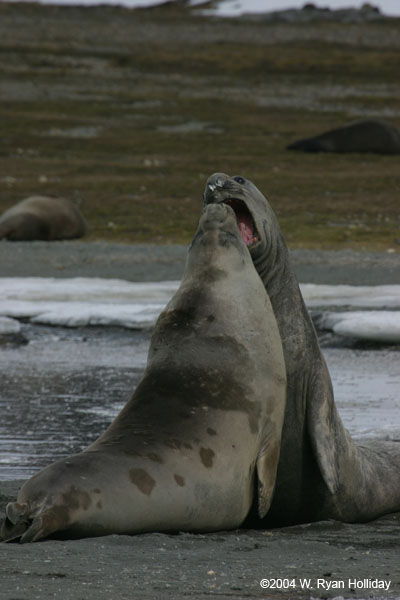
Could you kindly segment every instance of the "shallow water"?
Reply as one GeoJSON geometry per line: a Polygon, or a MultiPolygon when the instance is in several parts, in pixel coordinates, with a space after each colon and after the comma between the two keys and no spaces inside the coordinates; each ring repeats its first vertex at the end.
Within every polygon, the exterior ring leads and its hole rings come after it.
{"type": "MultiPolygon", "coordinates": [[[[23,324],[22,333],[29,342],[26,346],[0,346],[0,373],[2,383],[0,393],[0,480],[25,478],[57,459],[83,449],[103,432],[132,394],[145,367],[150,333],[113,328],[89,328],[72,330],[27,324],[23,324]]],[[[325,340],[323,349],[333,380],[337,404],[345,425],[354,436],[400,439],[400,373],[399,364],[400,352],[398,347],[359,349],[338,346],[336,340],[333,345],[325,340]]]]}
{"type": "Polygon", "coordinates": [[[102,433],[129,398],[143,371],[146,362],[149,333],[128,332],[110,328],[99,330],[92,328],[86,331],[25,325],[22,332],[29,341],[28,345],[0,348],[0,370],[2,383],[0,393],[0,480],[24,478],[57,459],[81,450],[102,433]]]}

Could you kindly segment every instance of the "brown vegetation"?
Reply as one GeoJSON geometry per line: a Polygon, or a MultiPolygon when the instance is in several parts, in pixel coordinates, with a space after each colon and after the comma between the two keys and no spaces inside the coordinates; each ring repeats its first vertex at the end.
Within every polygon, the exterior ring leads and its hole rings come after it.
{"type": "Polygon", "coordinates": [[[276,212],[290,247],[354,248],[371,250],[400,249],[399,218],[400,169],[398,157],[367,154],[310,155],[285,151],[286,145],[298,138],[310,136],[357,118],[378,117],[400,127],[400,58],[399,19],[359,24],[328,22],[289,24],[246,19],[217,19],[198,16],[185,9],[129,10],[118,8],[57,7],[23,4],[0,4],[1,140],[0,211],[29,195],[43,193],[67,197],[79,203],[90,229],[87,239],[132,242],[187,243],[195,231],[205,179],[214,171],[240,174],[253,180],[269,199],[276,212]]]}

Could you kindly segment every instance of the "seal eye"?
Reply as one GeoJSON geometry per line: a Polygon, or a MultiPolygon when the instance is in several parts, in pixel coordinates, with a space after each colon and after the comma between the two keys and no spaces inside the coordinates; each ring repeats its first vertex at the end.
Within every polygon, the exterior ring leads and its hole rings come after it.
{"type": "Polygon", "coordinates": [[[247,182],[246,181],[243,177],[239,176],[234,176],[233,179],[240,184],[243,185],[247,182]]]}

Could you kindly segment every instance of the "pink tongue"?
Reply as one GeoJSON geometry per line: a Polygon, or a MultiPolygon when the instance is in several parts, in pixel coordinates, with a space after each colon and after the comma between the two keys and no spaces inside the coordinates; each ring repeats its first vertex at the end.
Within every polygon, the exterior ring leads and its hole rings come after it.
{"type": "Polygon", "coordinates": [[[250,215],[240,215],[238,222],[238,227],[241,234],[243,240],[248,247],[253,241],[254,234],[253,229],[252,223],[250,215]]]}

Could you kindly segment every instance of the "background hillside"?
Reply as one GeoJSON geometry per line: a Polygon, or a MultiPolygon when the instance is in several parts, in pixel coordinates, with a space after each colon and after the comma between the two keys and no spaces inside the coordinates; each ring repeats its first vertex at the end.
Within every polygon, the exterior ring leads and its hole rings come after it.
{"type": "Polygon", "coordinates": [[[302,154],[285,150],[286,145],[299,138],[310,136],[359,118],[382,118],[400,128],[400,18],[354,23],[341,20],[269,20],[260,18],[219,19],[200,16],[183,7],[134,10],[108,7],[61,7],[6,3],[0,5],[0,123],[1,133],[0,212],[26,196],[39,193],[69,197],[79,204],[91,230],[85,239],[120,242],[189,243],[196,227],[205,180],[211,172],[222,171],[251,178],[270,200],[290,247],[351,248],[362,250],[400,250],[399,203],[400,180],[399,157],[367,154],[302,154]]]}

